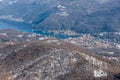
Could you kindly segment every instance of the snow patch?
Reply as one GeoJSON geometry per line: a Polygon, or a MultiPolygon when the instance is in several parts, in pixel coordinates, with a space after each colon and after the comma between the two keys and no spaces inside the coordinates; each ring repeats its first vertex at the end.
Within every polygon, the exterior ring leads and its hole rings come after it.
{"type": "Polygon", "coordinates": [[[119,44],[117,45],[116,45],[119,50],[120,48],[120,44],[119,44]]]}
{"type": "Polygon", "coordinates": [[[94,70],[94,77],[98,78],[101,77],[106,77],[107,76],[107,72],[104,71],[100,69],[101,70],[94,70]]]}
{"type": "Polygon", "coordinates": [[[7,36],[7,33],[0,33],[1,36],[7,36]]]}
{"type": "Polygon", "coordinates": [[[12,1],[7,2],[11,5],[17,2],[17,0],[14,0],[12,1]]]}
{"type": "Polygon", "coordinates": [[[66,12],[59,12],[61,13],[55,13],[58,15],[63,16],[67,16],[70,15],[66,12]]]}
{"type": "Polygon", "coordinates": [[[25,48],[28,46],[26,44],[22,46],[25,48]]]}
{"type": "Polygon", "coordinates": [[[61,16],[65,16],[64,17],[69,15],[67,12],[66,7],[62,5],[58,5],[57,8],[58,8],[60,12],[57,12],[56,14],[61,16]]]}
{"type": "Polygon", "coordinates": [[[59,41],[57,40],[47,40],[48,43],[54,43],[52,42],[56,43],[59,41]]]}
{"type": "Polygon", "coordinates": [[[44,37],[40,37],[39,40],[45,40],[45,38],[44,37]]]}
{"type": "Polygon", "coordinates": [[[62,8],[63,9],[67,7],[60,5],[56,6],[61,9],[62,8]]]}
{"type": "Polygon", "coordinates": [[[26,36],[30,38],[31,37],[36,37],[38,35],[36,34],[29,34],[31,35],[26,36]]]}
{"type": "Polygon", "coordinates": [[[110,55],[113,55],[115,53],[113,52],[109,52],[110,55]]]}
{"type": "Polygon", "coordinates": [[[18,35],[19,38],[23,37],[23,35],[18,35]]]}
{"type": "Polygon", "coordinates": [[[4,16],[0,16],[0,19],[13,21],[18,22],[24,22],[24,19],[20,17],[18,18],[17,18],[12,15],[2,15],[4,16]]]}

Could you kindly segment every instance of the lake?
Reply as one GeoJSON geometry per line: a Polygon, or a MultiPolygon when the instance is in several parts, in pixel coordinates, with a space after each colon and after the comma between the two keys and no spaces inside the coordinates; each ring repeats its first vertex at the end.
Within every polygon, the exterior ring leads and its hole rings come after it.
{"type": "Polygon", "coordinates": [[[46,36],[55,37],[61,39],[65,39],[71,37],[79,37],[77,36],[72,36],[64,35],[58,34],[60,35],[54,35],[53,33],[49,33],[46,31],[41,30],[40,32],[40,30],[38,31],[33,30],[33,28],[31,24],[23,23],[14,22],[10,21],[0,20],[0,29],[10,28],[20,30],[18,31],[27,32],[40,34],[46,36]]]}
{"type": "Polygon", "coordinates": [[[16,29],[23,32],[32,32],[32,26],[30,24],[24,23],[13,22],[11,21],[0,20],[0,28],[2,29],[9,28],[16,29]]]}

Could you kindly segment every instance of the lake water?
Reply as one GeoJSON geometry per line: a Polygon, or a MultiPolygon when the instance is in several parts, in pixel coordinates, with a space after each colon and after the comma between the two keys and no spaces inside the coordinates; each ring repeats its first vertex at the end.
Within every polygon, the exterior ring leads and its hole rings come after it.
{"type": "Polygon", "coordinates": [[[65,39],[71,37],[77,37],[79,36],[74,36],[60,35],[55,35],[52,33],[43,32],[41,29],[41,31],[37,31],[33,30],[33,26],[32,28],[31,24],[24,23],[20,23],[8,21],[4,21],[0,20],[0,29],[10,28],[20,30],[18,31],[27,32],[34,33],[41,34],[41,35],[55,37],[61,39],[65,39]]]}
{"type": "Polygon", "coordinates": [[[7,21],[0,20],[0,28],[2,29],[9,28],[16,29],[23,32],[32,32],[32,26],[30,24],[22,23],[15,22],[7,21]]]}

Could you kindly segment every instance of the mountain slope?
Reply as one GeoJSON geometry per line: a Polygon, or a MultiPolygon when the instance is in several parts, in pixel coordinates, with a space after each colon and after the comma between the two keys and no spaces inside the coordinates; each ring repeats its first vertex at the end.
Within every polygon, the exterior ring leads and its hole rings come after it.
{"type": "Polygon", "coordinates": [[[119,67],[120,69],[120,64],[115,62],[113,62],[107,59],[88,52],[84,50],[77,46],[62,41],[48,40],[44,40],[46,41],[28,42],[11,45],[8,45],[1,48],[0,49],[1,56],[0,61],[0,76],[1,80],[37,80],[39,79],[44,80],[48,79],[46,80],[74,80],[79,79],[86,80],[99,80],[97,79],[106,80],[112,80],[115,78],[114,75],[119,73],[120,72],[119,67]],[[59,41],[59,45],[58,43],[59,41]]]}
{"type": "Polygon", "coordinates": [[[30,23],[33,27],[33,29],[49,31],[47,30],[69,30],[74,31],[79,33],[83,33],[106,32],[114,32],[119,31],[120,19],[120,14],[119,16],[120,11],[119,0],[79,0],[74,0],[76,1],[70,0],[45,0],[47,1],[41,0],[33,0],[27,1],[29,0],[22,1],[18,0],[14,3],[12,4],[8,4],[9,1],[5,0],[3,1],[5,2],[0,2],[2,5],[6,4],[5,6],[1,6],[0,19],[9,20],[15,21],[22,22],[30,23]]]}

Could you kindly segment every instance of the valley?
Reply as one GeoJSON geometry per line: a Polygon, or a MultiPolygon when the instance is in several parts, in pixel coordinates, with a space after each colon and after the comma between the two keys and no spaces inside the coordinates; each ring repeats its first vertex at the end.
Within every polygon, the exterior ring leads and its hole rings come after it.
{"type": "Polygon", "coordinates": [[[0,0],[0,80],[120,80],[120,4],[119,6],[120,0],[0,0]]]}
{"type": "Polygon", "coordinates": [[[120,63],[116,61],[110,59],[106,57],[104,57],[88,50],[84,49],[79,46],[75,44],[71,43],[61,40],[59,40],[55,38],[45,37],[41,35],[30,33],[25,33],[10,29],[3,29],[5,30],[0,30],[0,79],[3,80],[24,80],[35,80],[39,79],[46,80],[57,80],[61,79],[66,80],[74,80],[79,79],[86,80],[84,79],[91,80],[97,80],[101,79],[110,80],[119,79],[120,65],[120,63]]]}

